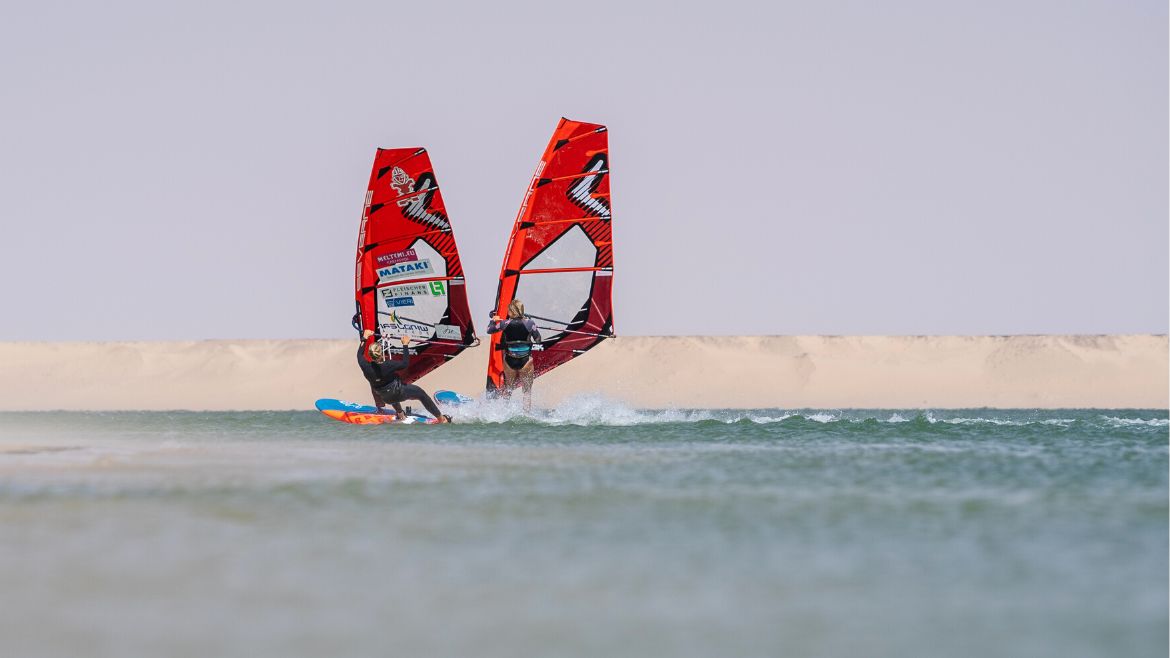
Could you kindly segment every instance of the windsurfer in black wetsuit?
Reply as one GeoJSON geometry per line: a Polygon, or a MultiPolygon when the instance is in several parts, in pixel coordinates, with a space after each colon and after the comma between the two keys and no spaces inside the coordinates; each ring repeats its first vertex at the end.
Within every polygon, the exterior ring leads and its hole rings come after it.
{"type": "Polygon", "coordinates": [[[369,330],[365,330],[357,352],[357,359],[364,376],[370,384],[375,405],[380,414],[385,403],[391,404],[400,419],[407,417],[399,403],[405,400],[419,400],[430,414],[440,423],[450,422],[450,418],[443,415],[428,394],[420,386],[403,383],[397,373],[410,365],[409,336],[401,336],[404,358],[400,361],[389,360],[379,340],[371,340],[375,334],[369,330]]]}
{"type": "Polygon", "coordinates": [[[515,298],[509,305],[507,319],[501,319],[498,315],[493,315],[487,329],[488,334],[502,332],[501,346],[504,352],[503,359],[503,369],[504,389],[506,396],[519,385],[522,389],[524,394],[524,404],[526,409],[531,408],[531,394],[534,377],[534,368],[531,357],[533,346],[540,343],[541,337],[534,321],[525,315],[523,302],[515,298]]]}

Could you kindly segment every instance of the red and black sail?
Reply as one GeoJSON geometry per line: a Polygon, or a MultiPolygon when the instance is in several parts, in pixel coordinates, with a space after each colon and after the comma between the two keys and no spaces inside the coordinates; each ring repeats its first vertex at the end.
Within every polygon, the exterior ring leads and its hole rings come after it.
{"type": "Polygon", "coordinates": [[[360,329],[374,330],[391,349],[401,349],[400,336],[411,336],[412,363],[400,376],[407,384],[418,379],[477,342],[469,310],[464,276],[454,234],[428,154],[424,148],[378,149],[365,199],[358,240],[355,279],[355,291],[360,329]]]}
{"type": "MultiPolygon", "coordinates": [[[[613,336],[612,297],[613,263],[609,175],[608,130],[603,125],[561,119],[538,165],[516,219],[505,254],[494,311],[504,318],[513,299],[523,301],[527,315],[537,323],[542,336],[541,349],[531,353],[537,377],[591,349],[603,340],[613,336]]],[[[502,387],[503,354],[500,333],[492,334],[486,385],[490,392],[502,387]]]]}

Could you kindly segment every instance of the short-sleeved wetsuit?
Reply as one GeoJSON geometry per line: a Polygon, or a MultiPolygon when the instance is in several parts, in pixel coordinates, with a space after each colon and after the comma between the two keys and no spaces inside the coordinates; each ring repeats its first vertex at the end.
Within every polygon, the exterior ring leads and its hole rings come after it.
{"type": "Polygon", "coordinates": [[[533,320],[529,318],[515,319],[509,318],[490,322],[487,329],[488,334],[503,332],[502,343],[505,364],[515,370],[520,370],[526,366],[531,358],[532,344],[541,342],[541,336],[533,320]]]}

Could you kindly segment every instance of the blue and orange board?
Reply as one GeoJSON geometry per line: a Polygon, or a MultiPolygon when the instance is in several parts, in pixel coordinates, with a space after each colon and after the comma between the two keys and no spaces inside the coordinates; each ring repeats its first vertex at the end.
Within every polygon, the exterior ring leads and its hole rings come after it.
{"type": "Polygon", "coordinates": [[[394,413],[378,413],[377,409],[372,406],[332,399],[318,399],[315,404],[316,408],[327,417],[339,421],[352,424],[370,425],[377,424],[436,424],[438,420],[419,415],[409,415],[400,421],[394,413]]]}

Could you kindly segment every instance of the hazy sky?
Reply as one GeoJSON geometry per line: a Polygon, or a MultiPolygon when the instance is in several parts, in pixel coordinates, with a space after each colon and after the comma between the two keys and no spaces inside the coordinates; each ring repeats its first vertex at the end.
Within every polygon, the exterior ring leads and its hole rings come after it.
{"type": "Polygon", "coordinates": [[[0,340],[349,337],[356,230],[375,147],[427,146],[461,247],[478,329],[491,305],[507,235],[534,167],[560,115],[610,126],[616,269],[615,324],[618,334],[952,334],[1167,332],[1168,316],[1168,58],[1166,1],[938,2],[592,2],[583,3],[9,2],[0,6],[0,295],[0,340]]]}

